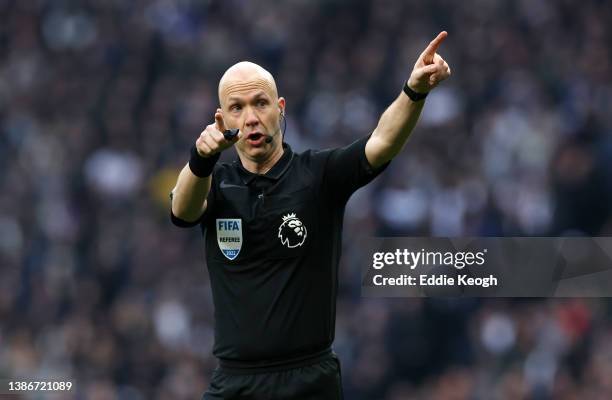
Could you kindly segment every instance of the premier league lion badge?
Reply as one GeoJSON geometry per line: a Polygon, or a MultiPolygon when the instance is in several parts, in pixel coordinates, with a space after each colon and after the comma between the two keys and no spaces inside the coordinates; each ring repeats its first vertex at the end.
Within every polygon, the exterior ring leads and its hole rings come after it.
{"type": "Polygon", "coordinates": [[[307,235],[307,230],[303,223],[297,218],[295,212],[282,217],[283,221],[279,228],[278,235],[281,241],[281,243],[289,248],[294,248],[300,246],[305,242],[307,235]]]}

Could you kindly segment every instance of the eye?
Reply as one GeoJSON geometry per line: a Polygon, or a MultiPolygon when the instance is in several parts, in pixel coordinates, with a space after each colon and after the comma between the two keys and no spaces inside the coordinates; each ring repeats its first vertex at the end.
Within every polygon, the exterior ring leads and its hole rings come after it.
{"type": "Polygon", "coordinates": [[[263,99],[260,99],[259,101],[258,99],[256,105],[259,107],[265,107],[267,105],[267,101],[263,99]]]}
{"type": "Polygon", "coordinates": [[[236,112],[234,111],[239,111],[243,108],[238,104],[235,104],[231,105],[229,109],[231,110],[229,111],[236,112]]]}

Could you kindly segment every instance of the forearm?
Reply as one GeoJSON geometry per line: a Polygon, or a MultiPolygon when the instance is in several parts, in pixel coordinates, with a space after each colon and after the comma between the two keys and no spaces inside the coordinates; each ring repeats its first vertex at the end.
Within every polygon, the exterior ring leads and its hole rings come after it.
{"type": "Polygon", "coordinates": [[[440,44],[447,37],[447,31],[442,31],[430,43],[417,60],[406,84],[405,93],[401,93],[398,97],[387,109],[381,117],[378,124],[366,146],[366,156],[371,166],[376,168],[381,166],[393,158],[401,151],[418,120],[425,101],[418,99],[418,94],[428,93],[444,80],[450,76],[450,67],[436,52],[440,44]],[[410,100],[414,97],[416,101],[410,100]]]}
{"type": "Polygon", "coordinates": [[[394,157],[401,151],[407,140],[417,123],[425,102],[424,100],[414,102],[405,94],[402,91],[398,97],[385,111],[382,115],[376,128],[366,146],[366,155],[372,167],[376,168],[383,165],[394,157]]]}
{"type": "Polygon", "coordinates": [[[200,178],[192,173],[187,163],[180,173],[175,188],[173,189],[172,212],[175,216],[185,221],[191,222],[197,220],[205,210],[206,206],[205,201],[211,186],[211,176],[200,178]]]}

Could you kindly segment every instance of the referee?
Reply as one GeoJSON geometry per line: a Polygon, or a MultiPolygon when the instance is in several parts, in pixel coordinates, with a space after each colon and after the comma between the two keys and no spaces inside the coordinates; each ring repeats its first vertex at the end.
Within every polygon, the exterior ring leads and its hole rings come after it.
{"type": "Polygon", "coordinates": [[[220,105],[215,114],[215,122],[204,129],[193,146],[189,163],[184,167],[171,194],[171,220],[178,227],[202,226],[215,310],[215,342],[213,352],[219,361],[203,399],[238,399],[271,400],[291,399],[334,400],[343,398],[339,361],[331,349],[335,330],[335,312],[344,207],[352,193],[375,178],[401,150],[418,119],[428,92],[450,75],[450,67],[435,51],[448,34],[442,31],[420,55],[402,92],[383,114],[373,134],[342,148],[296,153],[283,140],[282,124],[286,103],[284,97],[279,97],[274,79],[264,68],[249,62],[241,62],[229,68],[220,80],[218,92],[220,105]],[[234,145],[239,158],[231,163],[217,163],[221,152],[234,145]]]}

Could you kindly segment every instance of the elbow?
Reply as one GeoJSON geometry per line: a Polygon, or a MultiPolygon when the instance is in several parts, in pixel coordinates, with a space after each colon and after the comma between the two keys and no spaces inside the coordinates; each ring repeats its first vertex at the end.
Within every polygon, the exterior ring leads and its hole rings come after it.
{"type": "Polygon", "coordinates": [[[202,216],[205,210],[206,202],[204,202],[204,207],[200,206],[191,208],[183,206],[180,201],[176,201],[176,196],[172,202],[171,207],[171,211],[174,216],[179,219],[188,222],[195,222],[199,220],[202,216]]]}
{"type": "Polygon", "coordinates": [[[172,214],[177,218],[184,221],[189,222],[194,222],[200,219],[202,212],[202,210],[194,211],[196,212],[193,211],[182,209],[173,205],[171,208],[172,214]]]}
{"type": "Polygon", "coordinates": [[[377,168],[383,165],[395,157],[401,150],[401,146],[398,146],[391,142],[379,136],[377,136],[375,131],[366,145],[366,156],[370,164],[373,168],[377,168]]]}

